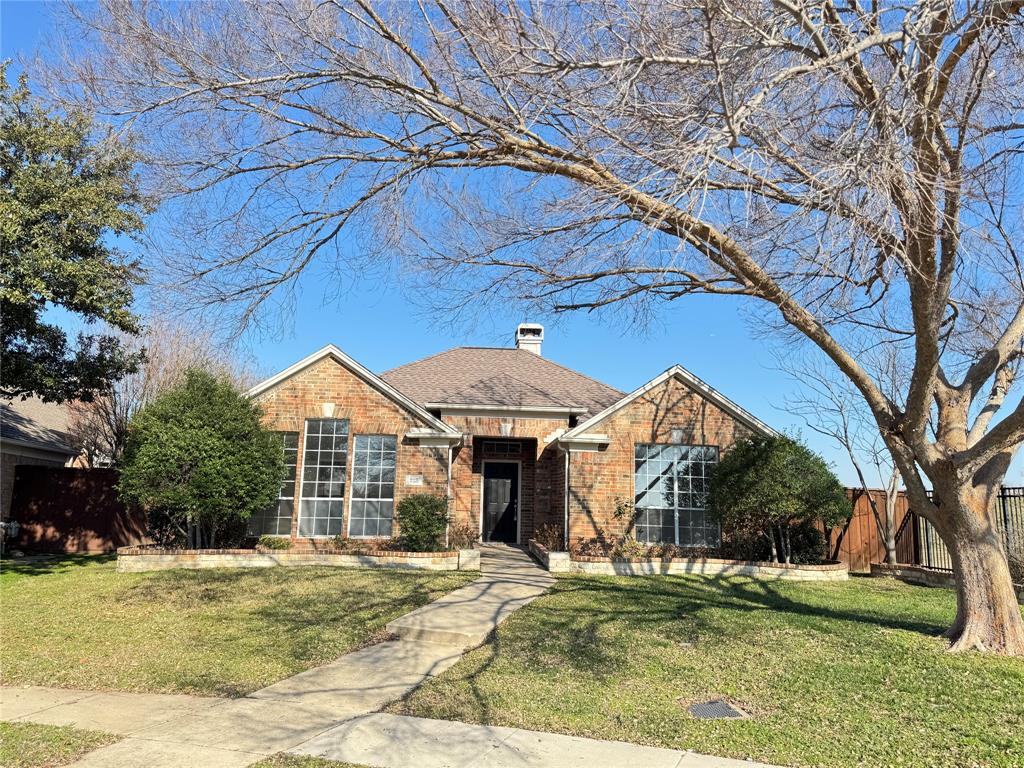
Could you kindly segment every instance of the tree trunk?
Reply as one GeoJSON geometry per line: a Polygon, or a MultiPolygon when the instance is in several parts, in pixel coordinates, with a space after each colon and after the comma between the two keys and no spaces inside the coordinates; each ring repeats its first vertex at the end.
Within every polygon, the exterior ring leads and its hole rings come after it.
{"type": "Polygon", "coordinates": [[[884,540],[885,554],[885,563],[892,565],[897,564],[896,542],[895,505],[886,500],[886,523],[884,540]]]}
{"type": "Polygon", "coordinates": [[[987,504],[979,510],[971,510],[980,502],[973,500],[952,512],[953,519],[945,530],[939,531],[951,554],[957,586],[957,616],[946,635],[951,640],[950,651],[979,650],[1024,657],[1024,622],[1010,575],[1008,563],[999,535],[987,512],[987,504]]]}
{"type": "Polygon", "coordinates": [[[767,535],[770,545],[770,556],[771,562],[781,562],[778,557],[774,533],[774,526],[768,525],[767,535]]]}
{"type": "Polygon", "coordinates": [[[884,540],[885,552],[885,563],[892,565],[897,564],[896,543],[897,526],[896,519],[896,509],[899,497],[899,476],[898,471],[894,470],[886,487],[884,540]]]}

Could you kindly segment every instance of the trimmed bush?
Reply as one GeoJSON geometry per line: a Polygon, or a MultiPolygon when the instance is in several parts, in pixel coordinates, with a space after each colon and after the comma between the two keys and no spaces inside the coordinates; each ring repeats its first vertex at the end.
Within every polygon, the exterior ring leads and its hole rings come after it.
{"type": "Polygon", "coordinates": [[[243,395],[225,378],[194,369],[188,371],[183,382],[156,399],[132,417],[117,490],[125,504],[136,504],[153,513],[154,526],[163,538],[174,531],[192,547],[215,547],[243,539],[246,520],[275,503],[284,473],[284,455],[277,437],[263,426],[260,406],[243,395]]]}
{"type": "Polygon", "coordinates": [[[851,516],[851,506],[842,485],[823,459],[791,438],[779,436],[741,441],[725,454],[712,475],[708,503],[709,511],[722,523],[724,536],[738,546],[747,541],[750,547],[760,547],[759,540],[763,540],[768,558],[740,555],[745,559],[766,559],[785,563],[798,562],[797,557],[808,562],[821,562],[825,548],[811,532],[813,520],[821,520],[826,527],[835,525],[851,516]]]}
{"type": "Polygon", "coordinates": [[[398,504],[395,515],[400,529],[400,537],[403,549],[414,552],[423,552],[438,551],[444,548],[444,539],[448,521],[447,502],[443,497],[427,494],[415,494],[402,499],[398,504]]]}
{"type": "MultiPolygon", "coordinates": [[[[789,562],[795,564],[818,564],[828,559],[828,552],[824,535],[815,525],[813,521],[803,521],[791,525],[785,537],[789,544],[789,562]]],[[[746,531],[733,530],[723,541],[720,551],[723,558],[753,561],[768,561],[772,559],[770,542],[764,530],[746,531]]]]}
{"type": "Polygon", "coordinates": [[[257,546],[263,549],[272,550],[287,550],[291,548],[292,543],[289,538],[278,536],[262,535],[257,542],[257,546]]]}

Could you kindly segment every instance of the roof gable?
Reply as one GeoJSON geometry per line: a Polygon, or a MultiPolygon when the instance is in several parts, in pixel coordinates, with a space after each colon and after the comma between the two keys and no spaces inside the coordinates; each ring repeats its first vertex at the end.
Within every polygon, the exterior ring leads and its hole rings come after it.
{"type": "Polygon", "coordinates": [[[386,381],[347,355],[334,345],[330,344],[256,385],[245,393],[247,397],[255,397],[270,390],[304,370],[326,358],[332,359],[375,390],[418,418],[422,422],[438,432],[454,435],[459,435],[458,431],[438,419],[420,405],[386,381]]]}
{"type": "Polygon", "coordinates": [[[756,433],[767,436],[777,436],[778,432],[746,410],[679,365],[674,365],[653,379],[562,435],[560,440],[569,440],[583,436],[610,416],[637,399],[671,379],[676,380],[717,406],[756,433]]]}

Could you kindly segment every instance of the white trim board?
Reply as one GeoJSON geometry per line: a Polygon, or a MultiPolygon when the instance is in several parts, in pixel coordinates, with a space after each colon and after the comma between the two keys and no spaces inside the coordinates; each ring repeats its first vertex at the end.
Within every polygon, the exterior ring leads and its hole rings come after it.
{"type": "Polygon", "coordinates": [[[462,416],[467,415],[482,417],[537,418],[546,419],[586,414],[586,408],[571,406],[517,406],[446,403],[427,402],[425,408],[440,411],[442,415],[462,416]]]}
{"type": "Polygon", "coordinates": [[[558,442],[568,444],[584,442],[600,442],[597,435],[587,435],[588,431],[630,403],[673,378],[714,404],[757,433],[770,437],[777,436],[778,432],[706,383],[679,365],[674,365],[656,377],[589,419],[581,423],[558,438],[558,442]]]}
{"type": "Polygon", "coordinates": [[[374,389],[401,406],[438,432],[460,438],[462,433],[435,417],[431,413],[343,352],[333,344],[329,344],[291,366],[254,386],[244,394],[248,397],[256,397],[323,359],[330,357],[374,389]]]}

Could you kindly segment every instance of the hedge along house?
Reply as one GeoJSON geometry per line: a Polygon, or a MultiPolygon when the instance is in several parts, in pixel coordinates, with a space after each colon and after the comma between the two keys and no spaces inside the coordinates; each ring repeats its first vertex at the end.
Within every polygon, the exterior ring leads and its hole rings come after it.
{"type": "Polygon", "coordinates": [[[248,394],[263,406],[268,426],[281,434],[290,470],[276,507],[250,522],[251,535],[281,535],[316,543],[339,535],[371,538],[398,535],[393,519],[394,506],[407,494],[430,493],[448,497],[451,523],[475,532],[481,540],[525,544],[541,526],[555,526],[566,545],[574,540],[620,536],[634,526],[627,501],[636,505],[635,535],[641,541],[714,548],[720,541],[719,527],[705,515],[707,478],[722,451],[751,434],[776,434],[771,428],[678,365],[628,395],[542,357],[543,327],[524,323],[517,328],[514,348],[458,347],[377,375],[330,345],[254,387],[248,394]]]}

